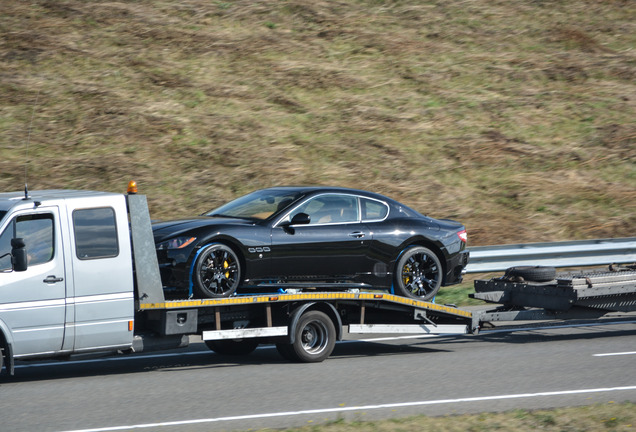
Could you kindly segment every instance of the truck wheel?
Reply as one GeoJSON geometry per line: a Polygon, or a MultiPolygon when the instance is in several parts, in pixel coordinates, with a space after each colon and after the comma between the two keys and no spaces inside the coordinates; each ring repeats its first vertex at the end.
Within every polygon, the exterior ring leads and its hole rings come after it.
{"type": "Polygon", "coordinates": [[[429,249],[421,246],[407,248],[398,261],[396,268],[395,281],[396,293],[400,295],[426,301],[430,300],[435,297],[441,286],[442,278],[442,266],[436,254],[429,249]]]}
{"type": "Polygon", "coordinates": [[[250,354],[258,347],[259,343],[257,339],[253,338],[248,338],[246,339],[237,339],[213,340],[205,341],[205,343],[209,349],[220,355],[246,355],[250,354]]]}
{"type": "Polygon", "coordinates": [[[539,282],[546,282],[554,280],[556,276],[556,268],[549,266],[519,266],[517,267],[512,267],[507,269],[505,273],[505,278],[520,278],[526,281],[539,282]]]}
{"type": "Polygon", "coordinates": [[[193,289],[195,293],[203,298],[227,297],[233,294],[239,286],[241,274],[241,269],[240,262],[236,253],[229,247],[223,244],[213,244],[206,247],[199,255],[194,265],[193,282],[193,289]]]}
{"type": "Polygon", "coordinates": [[[295,329],[295,338],[292,344],[282,348],[277,347],[280,353],[286,358],[299,362],[320,362],[326,359],[332,352],[335,345],[336,334],[335,327],[331,319],[323,312],[313,310],[305,313],[301,316],[295,329]]]}

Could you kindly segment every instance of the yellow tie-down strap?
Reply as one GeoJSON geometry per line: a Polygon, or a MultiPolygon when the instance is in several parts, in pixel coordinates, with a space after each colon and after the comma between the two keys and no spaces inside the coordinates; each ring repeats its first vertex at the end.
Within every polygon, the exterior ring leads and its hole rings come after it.
{"type": "Polygon", "coordinates": [[[241,304],[274,303],[278,302],[301,301],[315,300],[316,301],[339,300],[385,301],[395,303],[413,306],[423,309],[440,312],[461,317],[472,318],[472,313],[461,309],[389,294],[367,293],[351,293],[347,292],[337,293],[328,293],[322,292],[320,293],[277,294],[246,296],[239,296],[227,298],[192,300],[180,300],[168,301],[160,303],[143,303],[138,306],[142,310],[167,309],[174,309],[194,307],[219,306],[227,306],[241,304]]]}

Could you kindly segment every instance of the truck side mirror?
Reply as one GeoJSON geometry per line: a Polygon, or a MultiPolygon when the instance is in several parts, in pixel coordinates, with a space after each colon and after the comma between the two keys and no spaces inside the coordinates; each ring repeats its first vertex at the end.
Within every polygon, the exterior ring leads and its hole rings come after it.
{"type": "Polygon", "coordinates": [[[12,258],[13,270],[19,272],[26,271],[28,266],[27,261],[27,257],[26,246],[23,238],[13,238],[11,241],[12,250],[11,252],[12,258]]]}

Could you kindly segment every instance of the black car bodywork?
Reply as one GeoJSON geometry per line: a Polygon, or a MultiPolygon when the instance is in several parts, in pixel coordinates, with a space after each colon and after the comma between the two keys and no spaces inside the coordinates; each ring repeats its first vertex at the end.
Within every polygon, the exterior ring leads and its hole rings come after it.
{"type": "Polygon", "coordinates": [[[279,187],[256,191],[196,218],[154,223],[153,229],[164,289],[175,297],[219,297],[248,292],[272,292],[282,288],[359,289],[380,289],[425,300],[433,298],[440,286],[459,283],[468,260],[465,227],[458,222],[430,218],[382,195],[353,189],[322,187],[279,187]]]}

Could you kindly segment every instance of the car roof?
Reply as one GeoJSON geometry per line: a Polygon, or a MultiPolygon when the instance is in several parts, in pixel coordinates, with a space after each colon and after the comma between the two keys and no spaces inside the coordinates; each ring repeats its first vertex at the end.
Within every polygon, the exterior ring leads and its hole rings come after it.
{"type": "Polygon", "coordinates": [[[383,200],[388,201],[395,201],[380,194],[363,190],[342,187],[330,186],[280,186],[263,189],[264,191],[271,190],[287,191],[301,193],[304,195],[320,193],[343,193],[360,195],[383,200]]]}

